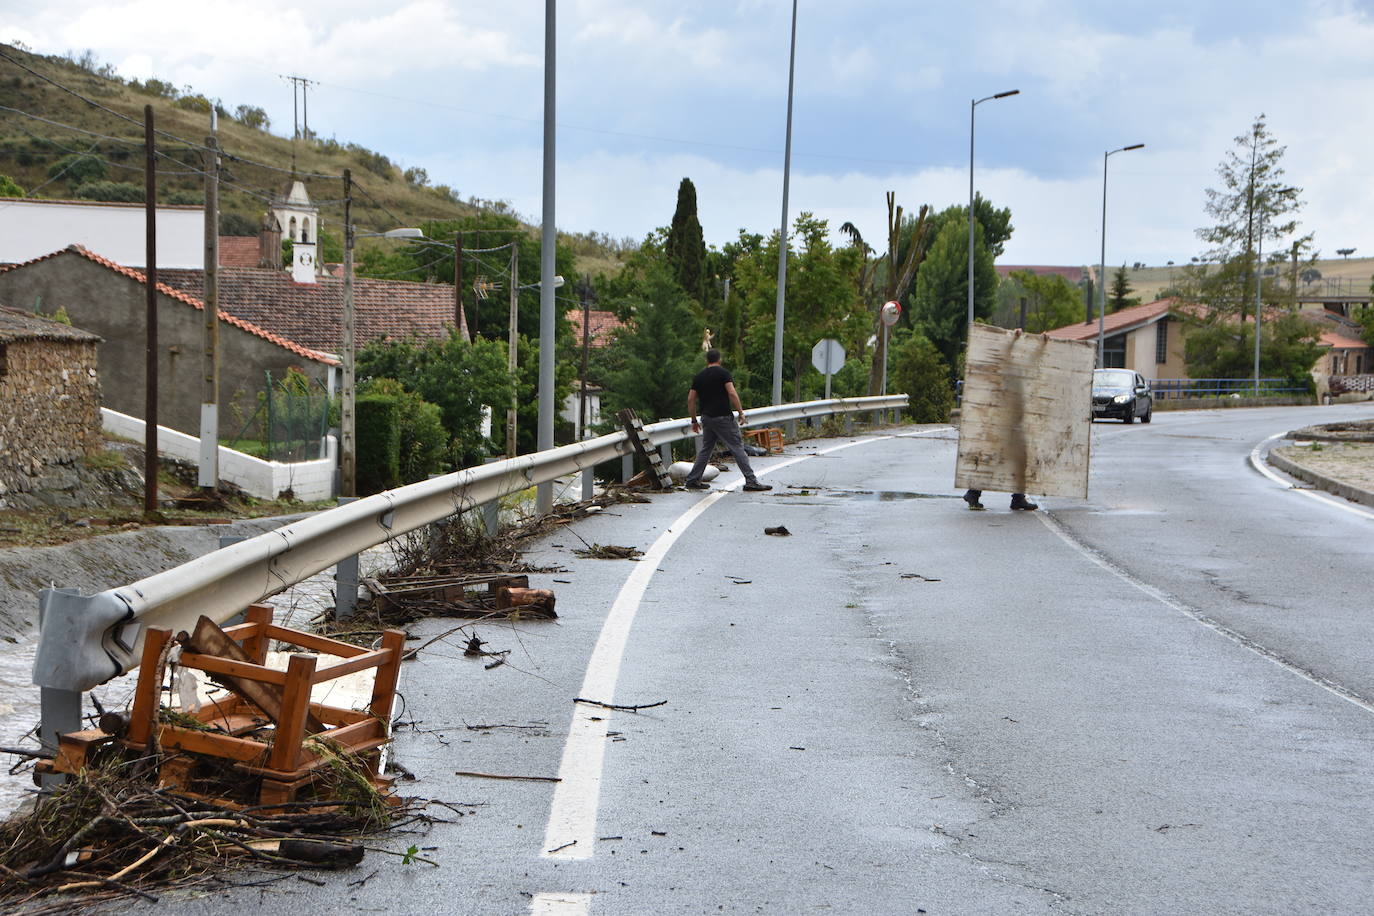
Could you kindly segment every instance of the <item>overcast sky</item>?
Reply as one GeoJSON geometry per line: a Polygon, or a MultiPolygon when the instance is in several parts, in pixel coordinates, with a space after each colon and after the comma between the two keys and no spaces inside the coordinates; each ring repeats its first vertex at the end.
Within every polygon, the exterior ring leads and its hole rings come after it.
{"type": "MultiPolygon", "coordinates": [[[[1261,112],[1286,150],[1286,180],[1303,188],[1301,221],[1325,257],[1346,246],[1374,255],[1374,116],[1374,4],[1367,0],[1114,0],[968,0],[964,4],[888,0],[800,0],[789,216],[808,210],[837,226],[853,220],[875,246],[885,233],[885,191],[907,207],[962,203],[968,194],[970,100],[1014,88],[1021,95],[978,105],[975,186],[997,205],[1011,208],[1015,230],[1002,264],[1085,264],[1099,259],[1103,151],[1143,141],[1147,147],[1110,157],[1107,263],[1186,261],[1203,249],[1193,230],[1207,223],[1201,204],[1224,154],[1261,112]]],[[[541,210],[544,2],[217,0],[43,0],[0,0],[0,42],[20,41],[41,54],[90,51],[125,77],[158,77],[220,99],[229,110],[244,102],[266,108],[277,134],[292,130],[292,73],[315,80],[309,100],[310,127],[319,135],[372,148],[470,196],[504,200],[537,223],[541,210]]],[[[720,245],[744,230],[771,233],[780,220],[791,4],[785,0],[561,0],[557,17],[557,226],[637,238],[670,221],[680,178],[694,180],[707,243],[720,245]]]]}

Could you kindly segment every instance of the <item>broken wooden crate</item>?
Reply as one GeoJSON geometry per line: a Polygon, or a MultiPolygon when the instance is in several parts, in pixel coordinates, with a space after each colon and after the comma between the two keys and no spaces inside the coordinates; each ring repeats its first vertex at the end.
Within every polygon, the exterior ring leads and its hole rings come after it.
{"type": "Polygon", "coordinates": [[[767,454],[782,454],[784,450],[784,434],[781,428],[771,427],[773,428],[764,428],[744,430],[744,434],[751,443],[765,450],[767,454]]]}
{"type": "MultiPolygon", "coordinates": [[[[195,712],[183,711],[172,721],[162,721],[159,700],[171,631],[150,627],[145,637],[133,708],[121,745],[140,753],[158,746],[164,753],[159,772],[160,785],[192,793],[198,769],[230,768],[256,789],[248,795],[260,805],[287,804],[329,772],[338,757],[346,754],[361,762],[368,782],[385,793],[391,782],[380,774],[380,750],[390,739],[389,726],[405,636],[401,630],[386,630],[379,649],[372,650],[273,624],[270,605],[252,605],[245,614],[246,623],[221,629],[203,616],[193,634],[180,634],[182,667],[202,671],[232,692],[226,699],[215,699],[195,712]],[[376,669],[371,699],[366,710],[347,709],[310,701],[313,686],[367,669],[376,669]],[[265,665],[269,640],[343,658],[321,669],[317,654],[293,653],[284,672],[265,665]]],[[[86,766],[90,752],[115,737],[99,729],[62,735],[53,771],[76,773],[86,766]]]]}

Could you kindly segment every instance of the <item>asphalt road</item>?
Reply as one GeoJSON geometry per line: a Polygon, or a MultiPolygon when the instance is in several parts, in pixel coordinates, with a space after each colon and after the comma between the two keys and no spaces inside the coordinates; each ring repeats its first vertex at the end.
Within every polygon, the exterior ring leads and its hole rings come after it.
{"type": "MultiPolygon", "coordinates": [[[[548,536],[526,556],[567,571],[532,577],[558,593],[559,622],[479,627],[490,648],[513,650],[501,668],[461,656],[463,633],[430,645],[403,672],[404,713],[395,751],[419,779],[402,790],[455,804],[448,823],[383,841],[393,851],[415,843],[438,868],[372,853],[359,869],[327,877],[324,889],[292,880],[210,897],[167,896],[154,910],[182,913],[342,911],[487,914],[825,913],[859,914],[1368,913],[1374,884],[1374,623],[1369,588],[1374,565],[1374,514],[1311,499],[1255,471],[1249,455],[1268,436],[1311,423],[1369,417],[1369,404],[1156,414],[1152,425],[1095,424],[1090,499],[1043,499],[1040,513],[1009,513],[1006,494],[985,493],[986,512],[968,512],[952,487],[956,434],[947,428],[905,428],[890,436],[805,443],[757,464],[773,493],[679,491],[606,511],[548,536]],[[582,541],[648,550],[640,563],[575,558],[582,541]],[[557,782],[455,776],[456,771],[558,778],[557,782]],[[576,697],[623,705],[662,704],[630,712],[572,701],[576,697]],[[781,524],[791,537],[765,536],[763,528],[781,524]]],[[[417,633],[437,636],[456,622],[427,621],[417,633]]]]}

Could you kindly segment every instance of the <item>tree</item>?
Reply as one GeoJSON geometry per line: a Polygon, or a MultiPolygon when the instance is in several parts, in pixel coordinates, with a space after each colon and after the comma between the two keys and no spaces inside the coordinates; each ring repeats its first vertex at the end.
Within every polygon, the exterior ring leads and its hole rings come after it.
{"type": "Polygon", "coordinates": [[[1115,312],[1125,308],[1140,304],[1140,300],[1136,298],[1130,298],[1129,294],[1133,291],[1125,264],[1114,272],[1108,300],[1109,304],[1108,312],[1115,312]]]}
{"type": "MultiPolygon", "coordinates": [[[[1208,318],[1196,322],[1186,337],[1185,358],[1190,378],[1247,378],[1253,374],[1254,324],[1238,325],[1231,317],[1213,312],[1208,318]]],[[[1260,373],[1265,378],[1283,378],[1293,387],[1310,384],[1310,371],[1321,355],[1318,328],[1298,315],[1286,313],[1264,324],[1262,329],[1260,373]]]]}
{"type": "MultiPolygon", "coordinates": [[[[967,331],[968,277],[968,247],[967,224],[956,220],[948,220],[935,238],[929,253],[917,274],[912,310],[914,323],[937,348],[949,366],[956,367],[967,331]]],[[[986,319],[992,314],[998,281],[992,254],[982,242],[982,225],[975,221],[974,277],[975,281],[974,317],[986,319]]]]}
{"type": "Polygon", "coordinates": [[[62,157],[49,167],[47,174],[50,180],[65,177],[74,186],[90,182],[101,181],[107,177],[107,170],[104,162],[97,156],[79,153],[74,153],[62,157]]]}
{"type": "Polygon", "coordinates": [[[933,344],[920,331],[903,331],[894,342],[893,349],[894,355],[890,391],[908,393],[907,413],[915,423],[934,423],[947,421],[955,400],[950,382],[950,368],[933,344]]]}
{"type": "Polygon", "coordinates": [[[270,119],[264,109],[260,107],[241,104],[235,108],[235,119],[246,126],[263,131],[269,130],[270,125],[270,119]]]}
{"type": "Polygon", "coordinates": [[[641,267],[639,288],[612,305],[614,310],[629,317],[628,328],[611,344],[613,367],[606,373],[604,398],[608,415],[629,407],[647,421],[681,416],[685,408],[686,395],[692,376],[701,366],[699,343],[702,335],[701,323],[693,313],[691,300],[674,279],[669,265],[662,261],[651,261],[641,267]]]}
{"type": "Polygon", "coordinates": [[[1205,212],[1217,221],[1213,226],[1197,229],[1198,237],[1212,247],[1202,256],[1202,266],[1185,270],[1195,299],[1245,320],[1254,299],[1260,227],[1264,240],[1274,243],[1296,231],[1297,221],[1289,216],[1301,209],[1300,188],[1281,195],[1287,184],[1281,163],[1286,147],[1279,145],[1269,132],[1264,115],[1259,114],[1247,132],[1234,138],[1235,148],[1227,152],[1217,170],[1222,187],[1206,189],[1205,212]]]}
{"type": "Polygon", "coordinates": [[[707,300],[706,278],[706,248],[698,215],[696,190],[690,179],[684,177],[679,185],[676,208],[666,238],[665,250],[677,284],[703,307],[707,300]]]}
{"type": "Polygon", "coordinates": [[[1010,319],[1002,327],[1020,326],[1020,300],[1024,298],[1026,305],[1025,331],[1039,333],[1081,321],[1083,313],[1081,288],[1074,286],[1060,274],[1036,274],[1031,269],[1014,272],[999,285],[998,298],[1005,306],[999,304],[999,314],[1010,319]],[[1006,315],[1009,310],[1014,317],[1006,315]]]}

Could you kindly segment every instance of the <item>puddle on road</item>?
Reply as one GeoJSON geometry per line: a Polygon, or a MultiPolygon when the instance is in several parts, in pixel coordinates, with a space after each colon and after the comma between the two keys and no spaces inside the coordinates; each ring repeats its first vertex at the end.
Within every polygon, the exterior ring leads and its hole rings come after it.
{"type": "Polygon", "coordinates": [[[796,497],[814,496],[888,502],[916,499],[949,499],[960,498],[954,494],[937,494],[903,491],[850,490],[821,487],[799,487],[790,492],[783,491],[779,496],[796,497]]]}

